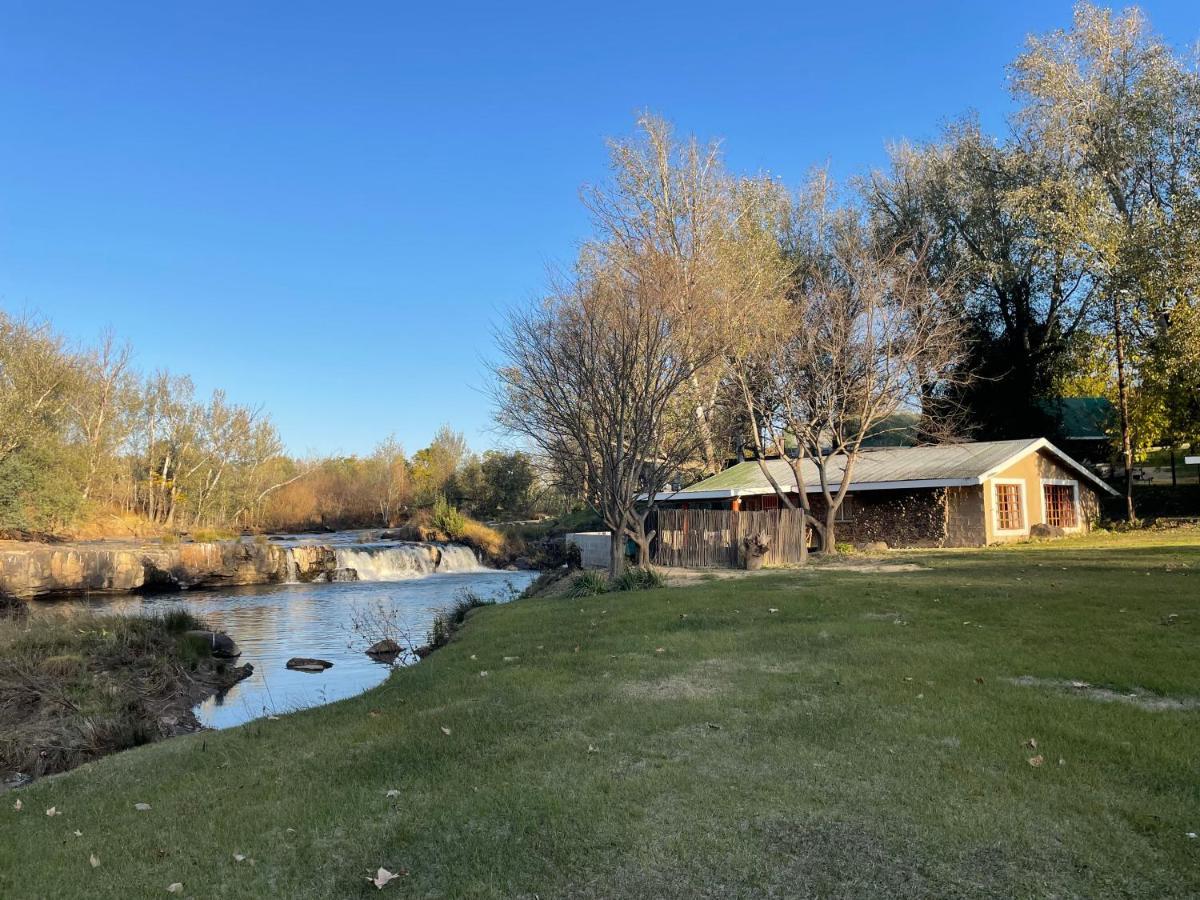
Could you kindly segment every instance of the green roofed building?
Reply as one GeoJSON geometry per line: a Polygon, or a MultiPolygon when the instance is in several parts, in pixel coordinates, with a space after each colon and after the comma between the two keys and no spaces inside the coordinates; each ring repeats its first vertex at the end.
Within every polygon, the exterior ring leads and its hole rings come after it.
{"type": "MultiPolygon", "coordinates": [[[[838,518],[838,539],[853,543],[885,540],[890,546],[976,546],[1022,539],[1038,532],[1061,534],[1084,532],[1098,516],[1099,494],[1116,492],[1084,466],[1044,438],[1003,441],[962,443],[917,447],[884,447],[862,451],[855,462],[848,493],[838,518]]],[[[771,482],[772,477],[795,504],[799,497],[796,477],[788,459],[741,462],[714,476],[680,490],[657,494],[656,501],[662,509],[726,510],[730,512],[773,510],[785,506],[771,482]]],[[[815,515],[822,516],[823,500],[816,463],[804,459],[800,474],[815,515]]],[[[832,483],[840,481],[844,459],[835,458],[827,468],[832,483]]]]}

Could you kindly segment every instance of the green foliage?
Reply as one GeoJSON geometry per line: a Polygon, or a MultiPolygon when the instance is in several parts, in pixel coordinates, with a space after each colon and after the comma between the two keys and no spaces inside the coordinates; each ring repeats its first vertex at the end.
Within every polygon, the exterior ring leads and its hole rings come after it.
{"type": "Polygon", "coordinates": [[[605,577],[600,571],[588,569],[581,572],[573,578],[565,595],[574,598],[580,598],[598,595],[607,591],[609,586],[605,577]]]}
{"type": "Polygon", "coordinates": [[[467,517],[461,513],[449,503],[445,496],[439,496],[435,501],[431,513],[431,522],[434,528],[442,532],[452,540],[461,538],[467,529],[467,517]]]}
{"type": "Polygon", "coordinates": [[[68,449],[54,442],[20,449],[0,459],[0,528],[53,532],[75,519],[83,505],[83,498],[77,481],[73,458],[68,449]]]}
{"type": "Polygon", "coordinates": [[[648,567],[632,567],[628,569],[610,583],[609,589],[615,591],[634,591],[649,590],[664,587],[666,583],[664,578],[656,569],[648,567]]]}

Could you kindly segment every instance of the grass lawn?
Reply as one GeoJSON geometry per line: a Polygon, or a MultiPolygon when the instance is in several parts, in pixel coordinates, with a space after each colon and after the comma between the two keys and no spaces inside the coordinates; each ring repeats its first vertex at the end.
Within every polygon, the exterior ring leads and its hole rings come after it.
{"type": "Polygon", "coordinates": [[[453,644],[360,698],[228,731],[184,737],[120,754],[0,797],[0,897],[155,897],[181,882],[184,896],[233,898],[403,896],[555,897],[960,896],[1197,896],[1200,888],[1200,797],[1200,534],[1183,531],[1092,538],[983,551],[889,554],[886,562],[916,562],[921,571],[871,572],[819,569],[582,600],[536,599],[480,610],[453,644]],[[1057,683],[1072,680],[1139,696],[1141,706],[1057,683]],[[366,879],[380,866],[407,873],[378,892],[366,879]]]}

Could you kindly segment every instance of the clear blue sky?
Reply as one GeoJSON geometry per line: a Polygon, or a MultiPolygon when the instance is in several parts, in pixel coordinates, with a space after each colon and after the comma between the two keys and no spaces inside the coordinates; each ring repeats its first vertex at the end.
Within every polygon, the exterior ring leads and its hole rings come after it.
{"type": "MultiPolygon", "coordinates": [[[[537,295],[548,264],[568,261],[586,229],[577,188],[605,176],[605,136],[630,132],[636,111],[650,108],[702,137],[722,137],[734,170],[770,169],[794,182],[819,163],[844,176],[881,163],[889,140],[933,137],[941,123],[972,108],[998,129],[1008,106],[1004,66],[1019,51],[1025,34],[1070,24],[1067,0],[738,4],[577,4],[232,3],[65,3],[0,1],[0,306],[44,314],[73,339],[90,339],[107,326],[133,342],[139,366],[190,373],[203,392],[223,386],[235,400],[267,407],[293,452],[363,452],[392,431],[414,451],[445,421],[464,431],[477,449],[493,444],[483,365],[499,310],[537,295]]],[[[1178,47],[1200,40],[1200,10],[1194,0],[1151,0],[1144,4],[1154,26],[1178,47]]]]}

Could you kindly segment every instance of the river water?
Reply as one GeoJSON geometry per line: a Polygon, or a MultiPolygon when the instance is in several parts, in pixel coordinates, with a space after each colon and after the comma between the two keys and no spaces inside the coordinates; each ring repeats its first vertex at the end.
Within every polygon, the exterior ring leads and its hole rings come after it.
{"type": "Polygon", "coordinates": [[[435,612],[451,604],[464,589],[487,599],[509,600],[530,583],[537,573],[490,570],[478,565],[465,547],[443,551],[447,571],[429,570],[411,546],[382,544],[346,547],[345,562],[359,561],[361,581],[326,583],[292,583],[149,595],[96,596],[55,602],[53,606],[87,607],[93,610],[124,613],[159,613],[182,607],[236,640],[243,652],[237,664],[252,663],[255,672],[222,696],[209,698],[195,709],[200,721],[213,728],[227,728],[266,715],[280,714],[353,696],[381,683],[390,671],[390,665],[372,660],[363,650],[381,636],[379,625],[409,637],[416,646],[423,643],[435,612]],[[335,664],[318,675],[288,670],[285,662],[295,656],[322,658],[335,664]]]}

